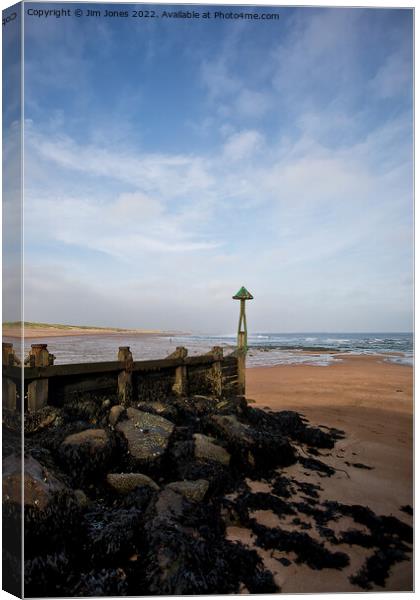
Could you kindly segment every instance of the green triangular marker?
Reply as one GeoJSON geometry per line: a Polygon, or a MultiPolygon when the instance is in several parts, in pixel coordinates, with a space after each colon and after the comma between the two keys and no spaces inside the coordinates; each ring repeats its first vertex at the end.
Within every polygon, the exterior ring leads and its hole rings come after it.
{"type": "Polygon", "coordinates": [[[244,300],[249,300],[253,299],[253,297],[251,293],[244,287],[242,286],[238,292],[232,297],[233,299],[244,300]]]}

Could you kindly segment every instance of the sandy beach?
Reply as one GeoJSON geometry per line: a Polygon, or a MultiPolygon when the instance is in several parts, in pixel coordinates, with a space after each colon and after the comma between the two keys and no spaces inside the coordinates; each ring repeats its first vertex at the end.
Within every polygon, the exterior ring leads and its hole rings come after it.
{"type": "MultiPolygon", "coordinates": [[[[332,451],[322,450],[320,459],[337,470],[333,476],[321,478],[316,471],[308,470],[297,464],[283,470],[286,475],[321,486],[320,500],[335,500],[348,504],[359,504],[367,506],[380,515],[392,515],[412,526],[412,516],[400,510],[404,505],[413,505],[413,367],[384,362],[381,356],[340,356],[341,361],[327,367],[293,365],[247,369],[247,397],[255,402],[254,406],[274,410],[295,410],[305,415],[311,424],[338,428],[345,432],[345,438],[339,441],[332,451]]],[[[370,552],[357,545],[344,545],[339,548],[350,556],[350,565],[342,570],[326,569],[319,571],[293,563],[285,567],[268,552],[254,545],[248,530],[232,527],[228,533],[231,539],[238,539],[255,548],[275,575],[275,579],[283,592],[315,592],[362,591],[349,581],[349,577],[359,569],[370,552]]],[[[393,566],[384,588],[374,585],[373,590],[412,590],[412,561],[404,561],[393,566]]],[[[286,523],[270,511],[258,511],[257,518],[263,524],[285,528],[286,523]]],[[[338,533],[340,529],[358,526],[347,517],[333,524],[338,533]]],[[[264,482],[248,482],[255,491],[264,488],[264,482]]],[[[328,548],[336,551],[338,546],[332,546],[323,540],[328,548]]],[[[306,522],[313,526],[310,518],[306,516],[306,522]]],[[[311,535],[317,530],[313,527],[311,535]]]]}
{"type": "MultiPolygon", "coordinates": [[[[110,336],[114,335],[116,336],[127,335],[134,336],[171,335],[171,332],[165,332],[158,330],[124,329],[112,328],[102,328],[88,327],[70,326],[38,325],[36,326],[25,326],[24,333],[25,338],[30,339],[63,337],[86,336],[110,336]]],[[[3,337],[8,338],[15,338],[20,339],[22,335],[22,328],[15,326],[10,326],[3,324],[3,337]]]]}

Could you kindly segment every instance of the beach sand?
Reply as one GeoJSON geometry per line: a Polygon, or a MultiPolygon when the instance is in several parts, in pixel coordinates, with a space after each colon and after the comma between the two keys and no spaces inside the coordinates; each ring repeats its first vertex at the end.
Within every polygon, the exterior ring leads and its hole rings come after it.
{"type": "MultiPolygon", "coordinates": [[[[413,504],[413,367],[384,362],[383,357],[365,356],[339,356],[342,360],[327,367],[297,365],[251,368],[247,370],[247,398],[254,400],[253,406],[275,410],[294,410],[304,414],[313,425],[323,425],[344,430],[345,438],[338,441],[333,451],[322,450],[321,460],[339,470],[331,477],[320,477],[316,471],[308,471],[298,464],[283,470],[286,476],[321,485],[320,500],[335,500],[347,504],[360,504],[369,507],[379,515],[392,515],[412,526],[412,517],[400,510],[402,506],[413,504]],[[353,464],[361,464],[372,468],[358,468],[353,464]]],[[[355,574],[372,552],[355,545],[332,546],[324,540],[326,546],[333,551],[342,550],[350,556],[350,566],[341,571],[333,569],[314,570],[292,562],[290,566],[284,566],[268,552],[254,546],[248,530],[233,527],[228,530],[228,538],[241,540],[257,550],[275,576],[276,581],[284,593],[303,592],[317,592],[364,591],[349,581],[348,576],[355,574]]],[[[407,591],[413,589],[412,560],[394,564],[384,590],[407,591]]],[[[285,520],[280,521],[271,511],[260,511],[255,515],[260,522],[273,526],[288,526],[285,520]]],[[[333,525],[338,531],[357,525],[348,517],[333,525]]],[[[263,490],[266,484],[259,482],[249,482],[254,491],[263,490]]],[[[383,591],[384,587],[373,585],[374,590],[383,591]]],[[[313,537],[318,536],[314,527],[310,532],[313,537]]]]}
{"type": "MultiPolygon", "coordinates": [[[[176,335],[170,332],[165,332],[157,330],[123,330],[108,328],[87,328],[74,326],[60,327],[49,326],[47,327],[25,327],[24,336],[28,339],[37,339],[61,337],[86,336],[119,336],[123,335],[138,336],[159,336],[176,335]]],[[[20,339],[22,334],[21,328],[15,327],[9,327],[3,326],[3,339],[14,338],[20,339]]]]}

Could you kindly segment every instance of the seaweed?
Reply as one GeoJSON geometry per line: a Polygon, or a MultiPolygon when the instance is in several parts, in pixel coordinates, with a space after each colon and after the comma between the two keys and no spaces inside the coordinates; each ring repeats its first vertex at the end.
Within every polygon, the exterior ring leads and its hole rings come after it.
{"type": "Polygon", "coordinates": [[[341,569],[345,567],[349,564],[349,559],[348,555],[342,552],[331,552],[321,543],[310,537],[307,533],[286,531],[279,528],[269,528],[254,521],[251,525],[253,530],[257,536],[257,544],[265,549],[277,549],[286,552],[295,552],[297,556],[296,562],[307,564],[312,569],[318,569],[328,568],[341,569]]]}
{"type": "MultiPolygon", "coordinates": [[[[131,472],[138,468],[127,453],[127,443],[109,422],[109,413],[116,399],[83,395],[66,402],[58,409],[28,420],[25,438],[25,456],[33,458],[59,482],[59,492],[49,494],[44,511],[34,505],[25,507],[25,594],[34,597],[240,593],[244,588],[251,593],[269,593],[280,591],[256,550],[226,539],[226,527],[233,524],[250,528],[257,547],[275,551],[295,553],[295,557],[275,559],[287,567],[291,562],[304,563],[313,569],[342,569],[350,563],[344,552],[334,552],[309,534],[315,529],[330,544],[358,545],[372,551],[362,568],[350,579],[363,589],[384,584],[392,565],[409,557],[412,540],[412,528],[393,516],[379,516],[365,506],[320,501],[321,486],[287,477],[287,471],[278,469],[299,462],[304,468],[329,477],[334,475],[334,469],[317,458],[319,449],[332,449],[344,432],[322,426],[312,428],[302,415],[292,411],[270,412],[248,406],[243,398],[216,399],[211,396],[176,398],[165,397],[158,403],[140,406],[143,410],[166,415],[175,425],[165,455],[142,472],[151,476],[160,488],[140,487],[122,496],[105,483],[108,472],[131,472]],[[195,433],[210,435],[231,454],[230,465],[195,458],[195,433]],[[181,479],[191,480],[204,479],[210,483],[205,498],[199,502],[190,502],[166,485],[181,479]],[[270,528],[258,523],[251,513],[258,510],[271,510],[281,521],[289,517],[296,530],[288,531],[281,527],[270,528]],[[107,441],[93,450],[89,443],[63,443],[68,436],[100,428],[107,441]],[[349,529],[336,534],[330,525],[344,516],[350,517],[367,530],[349,529]],[[272,491],[251,493],[245,477],[266,481],[272,491]],[[298,458],[297,445],[311,456],[298,458]]],[[[20,442],[16,433],[4,426],[6,455],[17,454],[20,442]]],[[[21,506],[8,501],[4,506],[7,524],[18,525],[21,517],[21,506]]],[[[16,570],[15,557],[6,553],[5,564],[16,570]]],[[[413,514],[408,504],[400,509],[407,514],[413,514]]]]}

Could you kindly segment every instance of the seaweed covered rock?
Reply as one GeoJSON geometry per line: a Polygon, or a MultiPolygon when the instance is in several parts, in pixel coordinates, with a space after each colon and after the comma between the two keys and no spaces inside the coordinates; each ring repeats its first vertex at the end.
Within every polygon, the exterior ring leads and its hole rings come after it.
{"type": "Polygon", "coordinates": [[[110,406],[117,403],[117,397],[111,395],[105,398],[91,393],[77,393],[73,398],[66,400],[63,406],[63,410],[68,420],[78,420],[83,421],[91,425],[99,425],[103,427],[107,425],[109,410],[110,406]]]}
{"type": "Polygon", "coordinates": [[[245,413],[247,405],[245,399],[241,396],[234,396],[227,398],[221,398],[213,396],[194,395],[176,398],[172,402],[172,406],[176,408],[178,415],[178,422],[196,422],[198,417],[198,419],[215,414],[228,414],[241,415],[245,413]]]}
{"type": "Polygon", "coordinates": [[[63,447],[70,446],[77,448],[83,447],[91,453],[101,452],[106,449],[109,444],[109,437],[106,431],[102,429],[89,429],[67,436],[62,444],[63,447]]]}
{"type": "Polygon", "coordinates": [[[252,445],[253,441],[249,425],[241,423],[235,415],[213,415],[210,419],[214,429],[221,438],[226,440],[231,445],[246,447],[252,445]]]}
{"type": "Polygon", "coordinates": [[[149,487],[155,490],[159,490],[159,486],[149,477],[140,473],[109,473],[106,478],[109,485],[116,491],[121,494],[127,494],[139,487],[149,487]]]}
{"type": "MultiPolygon", "coordinates": [[[[73,491],[62,482],[47,468],[31,456],[26,456],[23,461],[24,474],[23,479],[23,487],[25,546],[25,557],[29,558],[39,555],[40,551],[46,549],[51,552],[59,551],[63,544],[63,531],[67,542],[73,541],[77,534],[76,525],[80,520],[80,509],[73,491]]],[[[6,527],[4,534],[16,536],[16,531],[20,530],[22,519],[22,463],[17,455],[7,457],[3,464],[3,511],[6,527]]]]}
{"type": "Polygon", "coordinates": [[[70,473],[74,482],[82,482],[92,475],[100,477],[100,471],[108,466],[111,459],[114,447],[113,441],[108,432],[102,429],[87,429],[67,436],[61,444],[59,451],[60,459],[66,471],[70,473]]]}
{"type": "Polygon", "coordinates": [[[140,464],[149,464],[157,461],[166,452],[174,427],[173,423],[162,417],[148,413],[132,408],[127,408],[127,415],[128,419],[118,423],[116,428],[126,440],[131,457],[140,464]]]}
{"type": "Polygon", "coordinates": [[[177,411],[175,407],[171,404],[167,402],[159,401],[154,401],[150,402],[140,402],[136,405],[139,410],[153,414],[161,416],[170,420],[175,419],[177,415],[177,411]]]}
{"type": "Polygon", "coordinates": [[[274,466],[286,466],[295,462],[296,458],[294,450],[285,435],[276,431],[275,423],[264,423],[259,428],[246,423],[242,423],[235,415],[213,415],[208,420],[209,426],[216,436],[223,440],[242,465],[253,468],[264,469],[274,466]]]}
{"type": "MultiPolygon", "coordinates": [[[[65,490],[65,486],[43,467],[40,463],[30,456],[24,458],[23,464],[24,472],[24,501],[25,507],[30,507],[36,510],[42,511],[46,509],[53,500],[56,493],[61,492],[65,490]]],[[[3,463],[3,498],[5,503],[21,504],[22,468],[22,462],[19,457],[15,455],[10,455],[3,463]]]]}
{"type": "Polygon", "coordinates": [[[24,430],[25,434],[29,434],[38,432],[49,427],[61,427],[64,423],[64,415],[63,410],[58,407],[50,406],[46,406],[34,412],[24,414],[24,430]]]}
{"type": "Polygon", "coordinates": [[[256,552],[225,540],[223,536],[224,529],[220,517],[213,506],[208,504],[187,502],[181,495],[167,488],[161,492],[150,517],[145,524],[146,544],[147,549],[144,563],[145,583],[150,594],[176,595],[195,594],[234,593],[239,591],[240,584],[243,580],[251,592],[269,592],[278,591],[271,574],[264,570],[262,563],[256,552]]]}
{"type": "Polygon", "coordinates": [[[108,417],[109,424],[114,427],[115,427],[118,422],[124,413],[125,411],[125,407],[121,405],[114,405],[110,410],[108,417]]]}
{"type": "Polygon", "coordinates": [[[58,597],[68,595],[69,591],[68,583],[71,578],[69,571],[71,563],[68,556],[63,552],[48,554],[25,560],[24,574],[25,578],[25,595],[28,597],[45,597],[50,596],[58,597]]]}
{"type": "Polygon", "coordinates": [[[294,411],[281,411],[277,412],[267,411],[255,408],[248,408],[246,416],[249,422],[255,427],[262,429],[266,429],[276,433],[285,435],[294,440],[318,448],[332,449],[336,441],[344,437],[344,432],[333,428],[324,428],[324,431],[318,427],[309,426],[306,420],[298,413],[294,411]]]}
{"type": "Polygon", "coordinates": [[[126,574],[122,568],[116,569],[102,569],[95,571],[93,570],[88,573],[82,573],[80,577],[80,581],[74,589],[71,597],[77,597],[92,596],[96,597],[117,596],[127,596],[127,588],[126,574]]]}
{"type": "MultiPolygon", "coordinates": [[[[305,455],[333,446],[342,432],[324,427],[311,427],[301,415],[292,411],[272,412],[249,407],[241,396],[223,399],[207,396],[172,398],[164,394],[150,403],[143,402],[128,408],[88,396],[68,403],[59,409],[41,411],[33,418],[30,435],[25,436],[25,524],[26,594],[32,596],[79,596],[176,594],[265,593],[279,591],[271,573],[265,568],[261,556],[270,554],[271,560],[301,562],[312,568],[343,568],[349,563],[345,553],[332,551],[331,544],[357,544],[376,552],[352,578],[359,586],[382,585],[391,565],[407,556],[412,541],[410,528],[393,517],[380,517],[366,508],[321,501],[320,486],[288,476],[287,470],[278,468],[298,461],[305,469],[313,468],[322,474],[333,473],[325,463],[305,455]],[[253,548],[230,540],[229,525],[251,529],[253,548]],[[364,525],[364,529],[334,532],[329,525],[343,516],[364,525]],[[276,527],[269,527],[259,521],[264,510],[276,515],[276,527]],[[299,443],[307,444],[300,459],[294,449],[299,443]],[[262,491],[254,491],[253,481],[263,482],[262,491]],[[284,552],[294,554],[286,560],[284,552]]],[[[18,433],[6,430],[4,438],[7,457],[4,470],[5,512],[13,526],[20,522],[20,462],[16,456],[21,445],[18,433]]],[[[12,564],[12,557],[6,557],[6,564],[12,564]]]]}
{"type": "Polygon", "coordinates": [[[211,437],[197,433],[193,435],[194,443],[194,454],[195,458],[201,461],[213,461],[224,465],[228,465],[230,461],[230,454],[211,437]]]}
{"type": "Polygon", "coordinates": [[[209,482],[204,479],[199,479],[194,481],[190,481],[186,480],[173,482],[169,483],[166,487],[174,491],[183,496],[188,500],[194,502],[201,502],[204,498],[209,488],[209,482]]]}
{"type": "Polygon", "coordinates": [[[114,508],[99,506],[94,506],[85,513],[83,522],[84,528],[79,535],[79,544],[86,559],[94,566],[101,567],[121,564],[134,553],[138,552],[138,546],[143,534],[142,526],[144,517],[144,510],[133,503],[128,506],[118,505],[114,508]]]}

